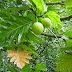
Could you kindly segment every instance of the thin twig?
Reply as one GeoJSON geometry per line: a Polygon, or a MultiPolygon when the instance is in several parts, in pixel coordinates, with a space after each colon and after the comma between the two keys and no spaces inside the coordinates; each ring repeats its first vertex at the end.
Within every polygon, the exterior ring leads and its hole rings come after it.
{"type": "Polygon", "coordinates": [[[72,53],[64,52],[67,54],[72,55],[72,53]]]}
{"type": "Polygon", "coordinates": [[[47,2],[46,5],[59,5],[57,4],[61,5],[64,5],[64,1],[60,1],[56,2],[47,2]]]}
{"type": "MultiPolygon", "coordinates": [[[[51,34],[50,36],[50,34],[42,33],[41,35],[45,36],[50,37],[56,38],[56,36],[51,34]]],[[[63,36],[57,35],[57,38],[61,38],[63,36]]]]}
{"type": "Polygon", "coordinates": [[[71,15],[64,17],[60,18],[61,21],[67,20],[71,20],[69,19],[72,18],[72,15],[71,15]]]}

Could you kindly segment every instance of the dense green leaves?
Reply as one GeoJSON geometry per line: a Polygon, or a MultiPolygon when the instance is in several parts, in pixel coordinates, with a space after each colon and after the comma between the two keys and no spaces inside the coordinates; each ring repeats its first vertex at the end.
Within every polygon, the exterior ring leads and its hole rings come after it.
{"type": "Polygon", "coordinates": [[[36,5],[38,9],[42,12],[44,10],[44,6],[43,3],[44,5],[43,0],[33,0],[33,1],[36,5]]]}
{"type": "Polygon", "coordinates": [[[28,6],[26,5],[22,7],[10,7],[6,9],[1,9],[3,12],[8,11],[10,12],[11,11],[23,10],[28,10],[28,6]]]}
{"type": "Polygon", "coordinates": [[[25,50],[27,50],[31,52],[36,56],[39,58],[40,58],[36,51],[35,50],[34,46],[30,45],[24,45],[27,43],[23,44],[19,44],[18,46],[18,49],[22,49],[21,48],[25,50]]]}
{"type": "Polygon", "coordinates": [[[27,11],[24,13],[24,17],[29,18],[31,20],[35,20],[35,14],[31,13],[33,12],[27,11]]]}
{"type": "Polygon", "coordinates": [[[71,7],[72,7],[72,0],[66,0],[65,3],[66,6],[71,7]]]}
{"type": "Polygon", "coordinates": [[[32,32],[30,32],[26,35],[28,36],[26,37],[30,42],[35,43],[40,43],[40,45],[43,41],[43,39],[40,39],[42,38],[36,35],[32,32]]]}
{"type": "Polygon", "coordinates": [[[0,33],[0,39],[1,39],[1,41],[5,42],[4,41],[8,41],[9,40],[9,43],[12,43],[14,39],[18,36],[18,34],[22,34],[25,35],[26,33],[28,33],[28,30],[29,30],[30,24],[32,23],[30,22],[31,21],[25,18],[20,16],[17,16],[17,15],[6,14],[2,16],[2,14],[1,14],[1,20],[0,20],[0,31],[2,32],[0,33]],[[4,36],[4,37],[3,36],[4,36]],[[3,37],[3,38],[2,37],[3,37]]]}
{"type": "Polygon", "coordinates": [[[1,64],[2,54],[0,50],[0,52],[0,66],[1,68],[1,64]]]}
{"type": "Polygon", "coordinates": [[[62,71],[66,72],[68,70],[70,72],[72,67],[72,55],[66,54],[61,54],[59,58],[60,61],[57,62],[57,65],[56,70],[58,71],[62,71]]]}
{"type": "Polygon", "coordinates": [[[6,69],[7,67],[10,71],[15,72],[20,72],[16,69],[14,69],[16,68],[11,65],[7,65],[6,63],[5,67],[6,65],[6,69]]]}
{"type": "Polygon", "coordinates": [[[68,70],[70,72],[72,67],[72,51],[71,53],[72,47],[72,40],[67,39],[66,42],[67,40],[66,45],[65,47],[60,49],[60,53],[62,54],[59,55],[58,60],[60,61],[57,61],[57,65],[56,69],[59,71],[63,71],[66,72],[68,70]],[[62,52],[63,53],[61,53],[61,52],[62,52]]]}
{"type": "Polygon", "coordinates": [[[27,64],[21,71],[24,72],[25,71],[26,72],[30,72],[30,65],[27,64]]]}
{"type": "MultiPolygon", "coordinates": [[[[1,71],[3,71],[3,72],[8,70],[12,72],[31,72],[37,72],[41,71],[50,72],[55,72],[55,67],[56,69],[56,71],[62,71],[66,72],[68,70],[70,72],[70,71],[72,67],[72,21],[71,19],[67,19],[70,14],[71,16],[72,12],[72,0],[65,0],[64,4],[62,6],[61,2],[62,0],[24,0],[26,1],[18,0],[0,0],[0,46],[4,50],[0,51],[0,68],[2,68],[1,71]],[[4,67],[3,65],[7,58],[5,52],[3,51],[9,50],[14,48],[20,50],[24,50],[32,52],[31,54],[33,59],[31,60],[30,61],[30,65],[26,65],[22,70],[19,69],[14,66],[7,64],[9,65],[5,65],[5,69],[4,71],[2,70],[4,67]],[[45,28],[43,34],[39,35],[34,34],[32,30],[32,26],[34,22],[37,22],[40,17],[45,18],[47,18],[46,17],[50,19],[52,23],[52,25],[49,30],[49,28],[45,28]],[[49,5],[46,5],[46,2],[49,2],[49,5]],[[56,63],[56,58],[57,60],[57,66],[56,63]],[[69,21],[65,21],[67,20],[71,20],[69,21]],[[67,16],[68,17],[65,17],[63,16],[67,16]],[[63,21],[62,19],[64,17],[63,21]],[[65,18],[66,20],[64,20],[65,18]],[[1,53],[3,53],[4,52],[4,54],[1,53]],[[44,34],[45,33],[47,34],[44,34]],[[57,35],[59,36],[56,36],[57,35]]],[[[6,63],[9,63],[9,61],[7,60],[8,62],[6,63]]]]}
{"type": "Polygon", "coordinates": [[[53,2],[60,1],[62,0],[52,0],[53,2]]]}
{"type": "Polygon", "coordinates": [[[39,14],[39,16],[43,14],[45,14],[43,13],[47,11],[47,7],[43,0],[32,0],[36,6],[36,12],[38,16],[39,14]]]}
{"type": "Polygon", "coordinates": [[[34,69],[38,70],[37,71],[41,70],[45,70],[46,68],[45,69],[45,64],[41,63],[37,63],[35,67],[34,65],[34,69]]]}
{"type": "Polygon", "coordinates": [[[63,33],[67,36],[70,37],[72,37],[72,30],[70,29],[71,30],[67,30],[63,33]]]}
{"type": "Polygon", "coordinates": [[[49,1],[55,2],[62,1],[60,0],[44,0],[47,2],[51,2],[49,1]]]}
{"type": "Polygon", "coordinates": [[[28,72],[39,72],[41,69],[41,71],[45,70],[45,64],[41,63],[36,63],[35,67],[34,65],[32,69],[30,69],[30,65],[26,64],[26,66],[20,71],[25,72],[23,71],[28,72]]]}

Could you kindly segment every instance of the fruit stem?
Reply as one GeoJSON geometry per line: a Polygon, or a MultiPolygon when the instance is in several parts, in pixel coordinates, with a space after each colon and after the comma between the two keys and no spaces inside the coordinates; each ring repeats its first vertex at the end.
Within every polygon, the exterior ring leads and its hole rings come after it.
{"type": "Polygon", "coordinates": [[[60,47],[61,47],[60,43],[58,39],[58,38],[54,32],[52,32],[52,31],[49,27],[48,29],[56,38],[60,47]]]}

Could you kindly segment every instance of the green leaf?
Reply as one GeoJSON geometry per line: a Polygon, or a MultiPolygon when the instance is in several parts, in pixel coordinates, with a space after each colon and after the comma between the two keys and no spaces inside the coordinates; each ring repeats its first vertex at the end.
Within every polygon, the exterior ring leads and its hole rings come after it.
{"type": "Polygon", "coordinates": [[[28,7],[26,6],[22,6],[24,7],[10,7],[6,9],[1,9],[2,12],[8,11],[6,12],[10,11],[8,12],[12,11],[23,10],[28,10],[28,7]]]}
{"type": "Polygon", "coordinates": [[[41,44],[43,41],[40,37],[35,35],[35,34],[30,31],[27,35],[26,37],[29,41],[33,43],[37,43],[41,44]]]}
{"type": "Polygon", "coordinates": [[[72,50],[72,46],[70,47],[71,46],[67,47],[61,48],[59,52],[69,51],[72,50]]]}
{"type": "Polygon", "coordinates": [[[71,39],[67,39],[66,42],[67,47],[71,47],[72,45],[72,40],[71,39]]]}
{"type": "Polygon", "coordinates": [[[24,17],[25,17],[34,21],[35,19],[35,14],[31,13],[33,12],[27,11],[24,13],[24,17]]]}
{"type": "Polygon", "coordinates": [[[55,28],[57,28],[59,31],[62,25],[63,27],[63,23],[60,21],[60,17],[56,12],[52,11],[50,11],[46,13],[45,16],[45,17],[49,17],[51,20],[53,24],[52,26],[55,28]]]}
{"type": "Polygon", "coordinates": [[[41,12],[44,10],[43,4],[43,0],[33,0],[33,1],[37,7],[41,12]]]}
{"type": "Polygon", "coordinates": [[[7,0],[7,2],[11,1],[15,1],[16,2],[18,0],[7,0]]]}
{"type": "Polygon", "coordinates": [[[61,6],[59,5],[55,6],[57,5],[55,5],[50,6],[49,4],[48,9],[48,11],[53,11],[57,13],[60,9],[61,6]]]}
{"type": "Polygon", "coordinates": [[[46,68],[45,64],[41,63],[37,63],[36,66],[32,67],[38,71],[41,70],[45,70],[46,68]]]}
{"type": "Polygon", "coordinates": [[[12,72],[19,72],[16,68],[11,65],[7,64],[9,65],[6,64],[6,68],[10,70],[12,72]]]}
{"type": "Polygon", "coordinates": [[[68,29],[63,33],[68,37],[72,37],[72,29],[68,29]]]}
{"type": "Polygon", "coordinates": [[[13,44],[6,44],[8,45],[3,45],[4,50],[10,50],[15,48],[15,45],[13,44]]]}
{"type": "Polygon", "coordinates": [[[24,72],[30,72],[30,65],[26,64],[24,67],[24,69],[23,67],[21,71],[24,72]]]}
{"type": "Polygon", "coordinates": [[[70,51],[72,50],[72,40],[68,39],[66,39],[66,46],[62,48],[60,48],[59,52],[70,51]]]}
{"type": "Polygon", "coordinates": [[[62,71],[66,72],[68,70],[70,72],[72,67],[72,55],[66,54],[59,54],[61,55],[57,58],[61,61],[57,61],[57,64],[56,71],[62,71]]]}
{"type": "Polygon", "coordinates": [[[22,30],[18,36],[18,43],[20,43],[25,36],[26,35],[28,34],[29,30],[29,29],[32,24],[28,24],[30,25],[25,25],[22,30]],[[21,37],[24,36],[23,38],[21,37]]]}
{"type": "Polygon", "coordinates": [[[60,1],[62,0],[52,0],[53,2],[60,1]]]}
{"type": "Polygon", "coordinates": [[[45,2],[49,2],[51,0],[44,0],[45,2]]]}
{"type": "Polygon", "coordinates": [[[65,5],[68,7],[72,7],[72,0],[65,0],[65,5]]]}
{"type": "Polygon", "coordinates": [[[1,63],[2,59],[1,61],[2,57],[2,53],[0,49],[0,69],[1,67],[1,63]]]}
{"type": "Polygon", "coordinates": [[[0,13],[0,17],[2,18],[0,21],[0,32],[1,30],[0,37],[0,41],[1,43],[6,42],[4,43],[8,42],[9,44],[13,43],[13,40],[18,37],[19,34],[26,35],[27,34],[32,22],[31,20],[22,16],[20,16],[12,14],[6,14],[0,13]]]}
{"type": "Polygon", "coordinates": [[[47,9],[45,5],[43,0],[32,0],[40,11],[40,12],[45,11],[47,11],[47,9]]]}

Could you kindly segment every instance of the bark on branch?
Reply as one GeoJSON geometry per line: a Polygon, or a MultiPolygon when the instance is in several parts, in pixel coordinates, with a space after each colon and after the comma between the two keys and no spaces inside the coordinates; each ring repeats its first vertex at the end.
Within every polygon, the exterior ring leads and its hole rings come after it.
{"type": "Polygon", "coordinates": [[[69,19],[72,18],[72,15],[71,15],[64,17],[60,18],[61,21],[67,20],[71,20],[69,19]]]}
{"type": "Polygon", "coordinates": [[[64,1],[61,1],[57,2],[47,2],[46,5],[56,5],[61,4],[59,5],[64,5],[64,1]]]}
{"type": "MultiPolygon", "coordinates": [[[[56,38],[54,35],[51,35],[43,33],[41,35],[45,36],[50,37],[56,38]]],[[[63,37],[58,35],[57,34],[57,38],[60,38],[63,37]]]]}
{"type": "Polygon", "coordinates": [[[72,55],[72,53],[64,52],[67,54],[72,55]]]}

